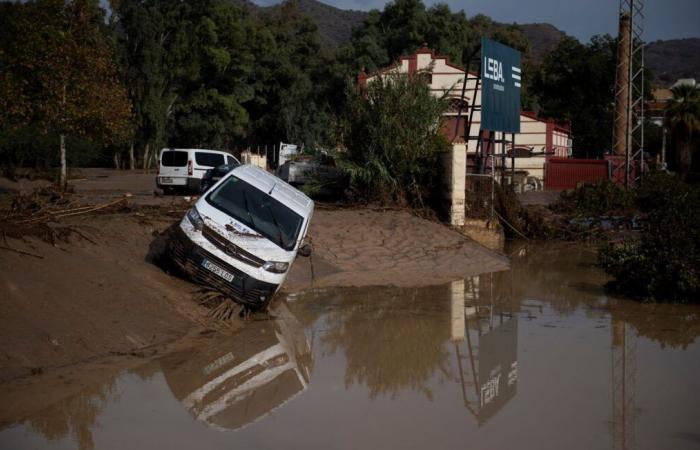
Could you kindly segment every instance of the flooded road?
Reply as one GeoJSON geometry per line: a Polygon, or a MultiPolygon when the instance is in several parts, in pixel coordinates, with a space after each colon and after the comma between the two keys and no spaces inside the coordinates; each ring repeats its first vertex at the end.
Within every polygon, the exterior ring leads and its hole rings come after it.
{"type": "Polygon", "coordinates": [[[292,296],[274,307],[274,320],[256,320],[227,335],[211,334],[198,338],[187,347],[126,371],[117,372],[95,383],[78,379],[65,381],[84,385],[76,394],[28,412],[20,405],[4,405],[0,426],[0,449],[145,449],[156,448],[183,449],[373,449],[493,449],[516,448],[549,449],[700,449],[700,339],[700,308],[696,306],[648,305],[611,298],[603,292],[604,275],[594,265],[593,251],[561,244],[512,248],[512,271],[486,274],[440,286],[418,289],[388,288],[328,289],[292,296]]]}

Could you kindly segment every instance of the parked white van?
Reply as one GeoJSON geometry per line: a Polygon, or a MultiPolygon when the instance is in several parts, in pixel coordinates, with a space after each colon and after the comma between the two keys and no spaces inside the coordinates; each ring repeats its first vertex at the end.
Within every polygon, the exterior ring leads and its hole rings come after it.
{"type": "Polygon", "coordinates": [[[261,309],[267,306],[271,298],[286,278],[290,268],[297,255],[309,256],[312,248],[307,244],[303,244],[314,209],[314,202],[304,194],[278,178],[255,166],[244,165],[235,168],[208,190],[187,213],[176,230],[170,245],[170,252],[176,264],[197,282],[210,286],[229,296],[234,300],[253,309],[261,309]]]}
{"type": "Polygon", "coordinates": [[[156,182],[157,187],[169,192],[178,189],[185,189],[198,191],[203,177],[206,171],[224,164],[240,164],[238,160],[232,155],[223,151],[203,149],[185,149],[165,148],[160,151],[157,169],[156,182]]]}

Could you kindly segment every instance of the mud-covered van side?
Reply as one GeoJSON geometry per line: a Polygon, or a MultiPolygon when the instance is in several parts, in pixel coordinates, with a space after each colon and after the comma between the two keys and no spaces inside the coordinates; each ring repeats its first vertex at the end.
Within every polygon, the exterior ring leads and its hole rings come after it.
{"type": "Polygon", "coordinates": [[[245,165],[233,170],[206,192],[187,213],[176,230],[177,235],[171,242],[172,257],[183,270],[197,281],[216,289],[231,297],[236,301],[254,309],[264,308],[286,278],[288,272],[298,253],[307,257],[311,247],[303,244],[313,212],[314,202],[305,195],[278,178],[257,167],[245,165]]]}

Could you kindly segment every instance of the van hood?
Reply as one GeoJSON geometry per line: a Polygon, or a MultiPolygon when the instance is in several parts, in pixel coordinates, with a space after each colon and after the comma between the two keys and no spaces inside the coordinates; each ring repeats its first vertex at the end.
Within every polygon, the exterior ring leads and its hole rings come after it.
{"type": "Polygon", "coordinates": [[[196,207],[206,226],[210,228],[234,244],[262,259],[266,261],[293,262],[296,251],[286,251],[253,229],[211,206],[202,198],[197,202],[196,207]]]}

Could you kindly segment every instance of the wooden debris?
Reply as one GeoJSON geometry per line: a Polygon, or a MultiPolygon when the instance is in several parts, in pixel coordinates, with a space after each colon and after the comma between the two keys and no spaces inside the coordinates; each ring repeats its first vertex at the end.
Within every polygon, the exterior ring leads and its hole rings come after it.
{"type": "Polygon", "coordinates": [[[0,246],[0,250],[4,250],[9,251],[28,256],[34,257],[39,259],[43,259],[44,257],[40,255],[20,250],[5,246],[0,246]]]}

